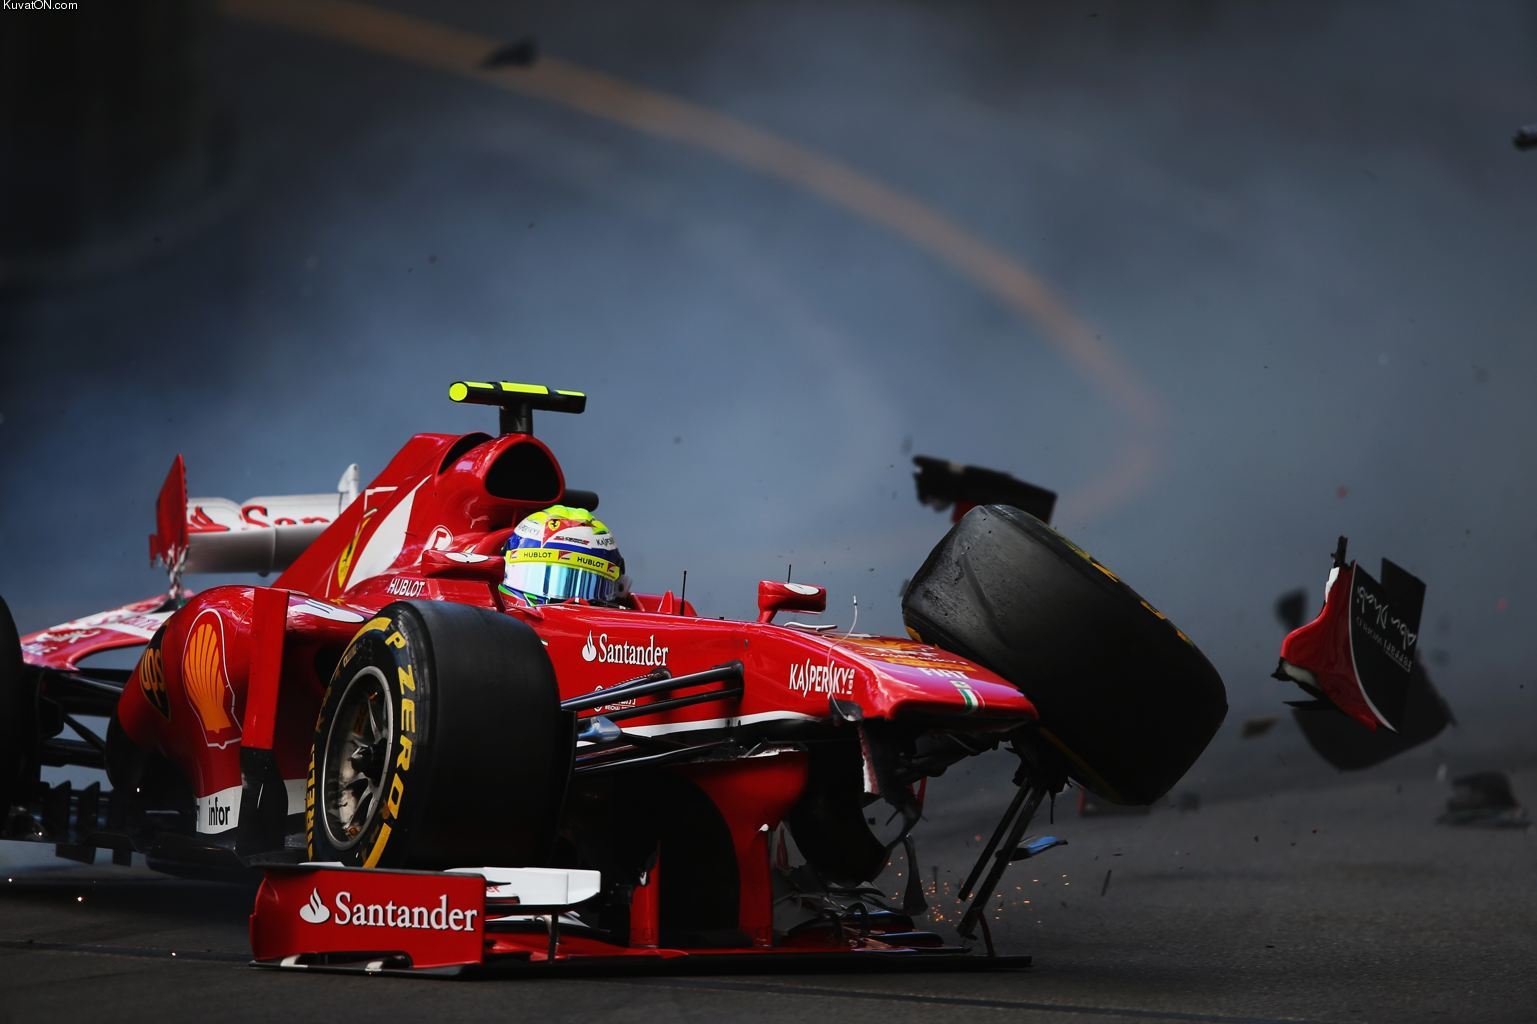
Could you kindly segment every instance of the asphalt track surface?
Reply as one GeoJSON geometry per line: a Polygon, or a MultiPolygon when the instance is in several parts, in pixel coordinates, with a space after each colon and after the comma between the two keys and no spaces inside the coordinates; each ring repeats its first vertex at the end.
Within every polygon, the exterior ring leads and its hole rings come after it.
{"type": "MultiPolygon", "coordinates": [[[[211,1014],[233,1021],[406,1014],[471,1019],[503,1014],[555,1020],[775,1020],[916,1021],[957,1014],[1037,1021],[1530,1021],[1537,996],[1537,886],[1533,883],[1537,836],[1530,830],[1456,828],[1434,824],[1446,791],[1431,779],[1367,782],[1209,804],[1191,812],[1162,807],[1145,816],[1082,818],[1066,809],[1052,829],[1070,844],[1010,869],[992,926],[1001,952],[1034,957],[1025,970],[785,974],[770,972],[593,975],[450,982],[282,973],[248,968],[245,926],[251,887],[172,880],[140,868],[40,867],[14,870],[0,891],[0,1020],[42,1021],[64,1013],[128,1020],[211,1014]]],[[[978,809],[964,802],[920,831],[920,857],[937,867],[942,892],[964,868],[978,809]]],[[[1515,774],[1517,793],[1537,788],[1537,770],[1515,774]]]]}

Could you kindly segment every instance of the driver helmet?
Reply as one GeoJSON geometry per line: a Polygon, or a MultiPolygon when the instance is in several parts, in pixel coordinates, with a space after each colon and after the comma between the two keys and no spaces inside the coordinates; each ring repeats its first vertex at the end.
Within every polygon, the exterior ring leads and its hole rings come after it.
{"type": "Polygon", "coordinates": [[[625,589],[624,562],[610,529],[586,509],[555,504],[522,520],[508,539],[504,554],[504,576],[500,589],[533,605],[576,599],[609,603],[621,596],[625,589]]]}

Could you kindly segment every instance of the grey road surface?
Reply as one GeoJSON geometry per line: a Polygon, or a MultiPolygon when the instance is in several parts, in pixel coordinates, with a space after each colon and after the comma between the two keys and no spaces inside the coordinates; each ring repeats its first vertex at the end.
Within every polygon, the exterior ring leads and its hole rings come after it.
{"type": "MultiPolygon", "coordinates": [[[[1537,885],[1533,884],[1537,839],[1531,830],[1481,830],[1435,825],[1446,791],[1432,779],[1358,784],[1204,804],[1194,812],[1160,808],[1143,817],[1078,818],[1065,800],[1052,831],[1070,844],[1010,868],[991,922],[1001,952],[1032,955],[1031,969],[996,973],[818,974],[700,974],[447,982],[282,974],[245,967],[251,888],[168,879],[139,868],[31,868],[9,874],[0,893],[0,1020],[41,1021],[79,1010],[130,1020],[209,1014],[242,1022],[397,1013],[563,1020],[783,1020],[825,1016],[856,1021],[916,1021],[956,1014],[1038,1021],[1530,1021],[1537,994],[1537,885]]],[[[938,880],[935,916],[952,919],[948,897],[988,821],[964,803],[926,824],[918,850],[925,878],[938,880]]],[[[1516,774],[1517,791],[1537,788],[1537,769],[1516,774]]],[[[900,862],[882,880],[899,889],[900,862]]],[[[935,787],[935,801],[960,795],[935,787]]]]}

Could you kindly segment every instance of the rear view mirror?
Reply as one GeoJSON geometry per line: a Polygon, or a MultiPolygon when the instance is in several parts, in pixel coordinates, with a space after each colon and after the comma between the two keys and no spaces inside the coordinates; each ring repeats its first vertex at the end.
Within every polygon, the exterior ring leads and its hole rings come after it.
{"type": "Polygon", "coordinates": [[[780,611],[800,611],[812,613],[822,613],[826,607],[826,588],[817,586],[779,581],[761,580],[758,586],[758,604],[759,612],[758,623],[771,622],[775,614],[780,611]]]}

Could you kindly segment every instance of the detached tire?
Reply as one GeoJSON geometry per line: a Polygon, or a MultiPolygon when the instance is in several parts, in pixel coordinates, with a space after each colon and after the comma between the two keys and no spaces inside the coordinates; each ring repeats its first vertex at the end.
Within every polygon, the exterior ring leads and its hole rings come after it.
{"type": "Polygon", "coordinates": [[[398,602],[385,607],[350,641],[333,674],[318,717],[307,786],[306,823],[309,857],[348,865],[432,869],[482,865],[535,866],[548,864],[574,756],[574,719],[559,709],[555,675],[538,636],[526,624],[489,610],[441,602],[398,602]]]}
{"type": "Polygon", "coordinates": [[[1215,669],[1184,634],[1110,571],[1040,520],[1010,506],[990,505],[973,509],[941,540],[912,581],[903,602],[904,622],[922,640],[969,658],[1009,680],[1038,706],[1042,735],[1065,754],[1071,777],[1106,799],[1123,804],[1148,804],[1160,799],[1184,775],[1214,735],[1226,714],[1225,688],[1215,669]]]}

